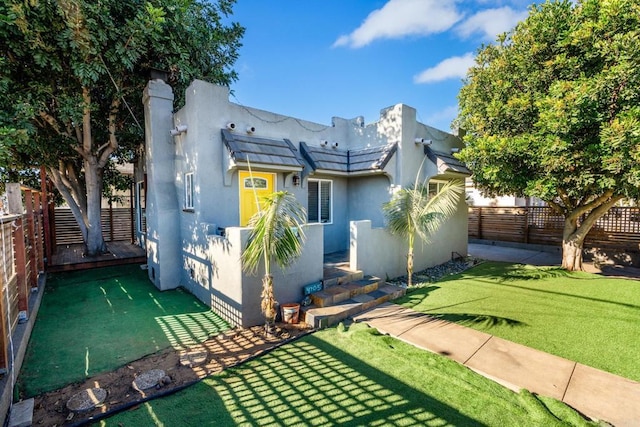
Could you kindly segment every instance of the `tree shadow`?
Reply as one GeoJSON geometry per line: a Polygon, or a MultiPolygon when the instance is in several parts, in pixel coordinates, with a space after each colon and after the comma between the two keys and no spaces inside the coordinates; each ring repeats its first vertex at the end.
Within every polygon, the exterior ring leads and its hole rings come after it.
{"type": "Polygon", "coordinates": [[[501,326],[516,327],[527,326],[527,324],[516,319],[498,316],[484,314],[464,313],[429,313],[429,316],[454,323],[464,326],[470,325],[477,326],[484,328],[489,328],[501,326]]]}

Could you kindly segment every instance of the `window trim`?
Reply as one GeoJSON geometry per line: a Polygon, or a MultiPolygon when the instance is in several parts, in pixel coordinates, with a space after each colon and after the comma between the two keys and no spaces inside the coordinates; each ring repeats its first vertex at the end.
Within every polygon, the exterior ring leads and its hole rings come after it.
{"type": "Polygon", "coordinates": [[[185,199],[184,210],[189,211],[194,211],[194,196],[195,192],[194,179],[194,172],[189,172],[184,174],[184,193],[185,199]]]}
{"type": "Polygon", "coordinates": [[[136,206],[136,223],[136,233],[146,233],[146,190],[145,181],[141,180],[136,182],[135,200],[136,206]],[[144,222],[145,227],[142,226],[144,222]]]}
{"type": "MultiPolygon", "coordinates": [[[[311,222],[307,219],[307,223],[317,224],[332,225],[333,223],[333,199],[334,201],[333,192],[333,180],[327,179],[309,178],[307,182],[307,189],[309,182],[318,182],[318,213],[317,211],[318,220],[311,222]],[[321,183],[328,182],[329,184],[329,219],[326,223],[322,221],[322,203],[321,205],[322,196],[321,183]]],[[[307,210],[308,208],[308,200],[307,202],[307,210]]]]}

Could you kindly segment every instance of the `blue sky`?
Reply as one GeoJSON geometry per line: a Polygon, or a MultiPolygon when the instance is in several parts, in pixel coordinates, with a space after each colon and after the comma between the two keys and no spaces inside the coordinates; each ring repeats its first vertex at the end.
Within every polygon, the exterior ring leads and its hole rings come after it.
{"type": "Polygon", "coordinates": [[[511,28],[526,15],[529,0],[480,0],[464,1],[442,0],[237,0],[232,18],[247,29],[235,68],[240,78],[231,87],[234,92],[233,102],[327,125],[331,123],[331,117],[352,118],[363,115],[366,123],[377,121],[381,109],[401,102],[417,109],[419,121],[448,132],[457,110],[457,95],[467,68],[473,63],[473,56],[481,44],[494,41],[496,35],[511,28]]]}

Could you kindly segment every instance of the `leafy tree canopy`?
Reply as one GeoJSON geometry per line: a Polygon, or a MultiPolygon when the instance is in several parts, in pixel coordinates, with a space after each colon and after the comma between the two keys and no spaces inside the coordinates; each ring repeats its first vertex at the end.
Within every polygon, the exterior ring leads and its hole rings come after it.
{"type": "Polygon", "coordinates": [[[87,240],[92,233],[99,237],[99,203],[105,170],[112,161],[131,161],[143,139],[143,114],[140,100],[151,69],[166,70],[178,97],[194,78],[227,85],[237,77],[231,68],[237,57],[244,29],[238,24],[228,22],[234,0],[203,1],[193,0],[5,0],[0,5],[0,167],[15,169],[44,165],[57,188],[71,207],[87,240]]]}
{"type": "Polygon", "coordinates": [[[460,112],[457,124],[467,132],[461,157],[473,171],[475,184],[488,195],[509,194],[538,197],[566,216],[564,242],[573,241],[580,249],[586,232],[618,199],[639,197],[640,178],[640,4],[635,0],[587,0],[574,3],[562,0],[531,6],[529,16],[495,44],[484,46],[478,51],[475,65],[469,71],[464,85],[459,94],[460,112]]]}

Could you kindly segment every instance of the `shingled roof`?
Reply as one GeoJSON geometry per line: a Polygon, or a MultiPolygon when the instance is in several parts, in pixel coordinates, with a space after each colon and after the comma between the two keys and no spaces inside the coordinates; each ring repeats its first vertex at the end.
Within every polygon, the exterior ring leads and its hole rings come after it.
{"type": "Polygon", "coordinates": [[[301,170],[304,166],[297,150],[290,140],[286,139],[271,139],[254,137],[249,135],[233,133],[225,129],[222,129],[222,139],[229,151],[232,159],[236,163],[249,163],[253,165],[267,165],[280,167],[293,170],[301,170]]]}
{"type": "Polygon", "coordinates": [[[427,157],[437,166],[439,173],[444,174],[442,173],[450,172],[467,175],[471,175],[471,173],[464,163],[457,159],[451,154],[433,150],[429,147],[425,146],[424,152],[427,157]]]}
{"type": "Polygon", "coordinates": [[[397,144],[353,150],[344,150],[333,148],[309,146],[304,142],[300,142],[300,147],[302,155],[312,167],[314,171],[319,171],[332,172],[342,174],[349,174],[353,173],[382,171],[390,159],[397,149],[397,144]]]}

